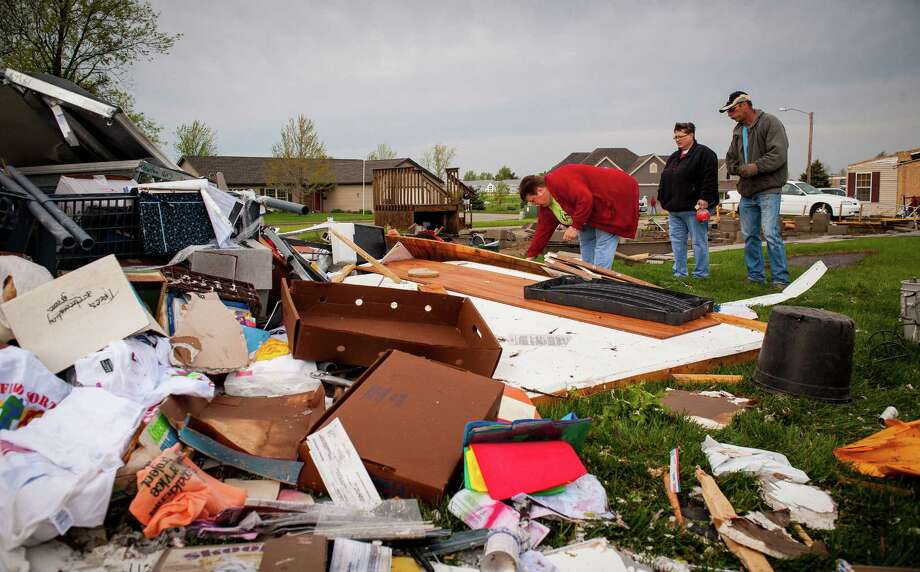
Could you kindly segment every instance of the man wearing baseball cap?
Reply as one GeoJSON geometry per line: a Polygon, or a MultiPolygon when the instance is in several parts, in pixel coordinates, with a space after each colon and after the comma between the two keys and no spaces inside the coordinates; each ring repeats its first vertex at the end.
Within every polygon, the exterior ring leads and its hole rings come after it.
{"type": "Polygon", "coordinates": [[[740,207],[741,230],[745,240],[744,256],[750,281],[762,284],[766,282],[760,236],[762,231],[767,244],[767,252],[772,274],[773,287],[783,289],[789,282],[785,249],[781,234],[780,223],[781,190],[788,177],[787,155],[788,141],[784,127],[778,118],[754,107],[750,96],[742,91],[735,91],[729,95],[727,102],[719,109],[737,123],[726,156],[727,174],[739,176],[738,189],[741,196],[740,207]]]}

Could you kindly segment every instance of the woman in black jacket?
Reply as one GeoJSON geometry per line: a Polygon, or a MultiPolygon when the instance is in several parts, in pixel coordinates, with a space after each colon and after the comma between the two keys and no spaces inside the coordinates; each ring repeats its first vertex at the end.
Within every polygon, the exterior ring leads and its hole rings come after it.
{"type": "Polygon", "coordinates": [[[717,179],[718,159],[713,151],[695,140],[695,127],[693,123],[675,123],[674,139],[679,149],[669,157],[661,175],[658,196],[661,206],[669,212],[669,232],[674,257],[673,274],[678,277],[688,276],[687,259],[687,237],[692,237],[695,260],[693,277],[704,278],[709,276],[708,219],[714,212],[719,200],[717,179]]]}

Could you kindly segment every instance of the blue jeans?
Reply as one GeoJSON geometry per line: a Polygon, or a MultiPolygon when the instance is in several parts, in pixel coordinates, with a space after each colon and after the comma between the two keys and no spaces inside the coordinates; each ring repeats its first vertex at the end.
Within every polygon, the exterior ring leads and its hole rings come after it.
{"type": "Polygon", "coordinates": [[[590,263],[605,269],[610,269],[614,259],[619,239],[619,236],[607,232],[593,227],[589,225],[584,225],[578,234],[580,246],[580,254],[583,261],[590,263]]]}
{"type": "Polygon", "coordinates": [[[758,193],[751,197],[740,197],[740,214],[741,228],[745,243],[744,256],[749,279],[756,282],[765,282],[764,262],[761,244],[761,230],[767,245],[767,251],[774,284],[788,284],[789,280],[785,249],[781,234],[779,213],[781,200],[781,193],[758,193]]]}
{"type": "Polygon", "coordinates": [[[708,221],[701,222],[696,219],[695,211],[685,211],[675,212],[671,211],[669,215],[669,233],[674,257],[673,272],[675,276],[684,277],[688,276],[687,253],[687,239],[689,234],[692,239],[695,262],[695,267],[693,273],[693,277],[704,278],[709,276],[708,225],[708,221]]]}

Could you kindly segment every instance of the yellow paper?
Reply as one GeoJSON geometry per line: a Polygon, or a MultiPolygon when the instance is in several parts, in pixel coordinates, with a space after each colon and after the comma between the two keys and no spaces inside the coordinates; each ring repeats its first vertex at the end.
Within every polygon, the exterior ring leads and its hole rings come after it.
{"type": "Polygon", "coordinates": [[[259,347],[255,353],[255,361],[264,361],[274,359],[286,355],[290,353],[290,349],[287,343],[275,338],[269,338],[259,347]]]}
{"type": "Polygon", "coordinates": [[[412,557],[401,556],[397,556],[392,558],[391,572],[421,572],[421,569],[412,557]]]}
{"type": "Polygon", "coordinates": [[[487,488],[475,455],[472,448],[468,448],[465,452],[467,468],[469,476],[470,485],[475,492],[487,492],[487,488]]]}

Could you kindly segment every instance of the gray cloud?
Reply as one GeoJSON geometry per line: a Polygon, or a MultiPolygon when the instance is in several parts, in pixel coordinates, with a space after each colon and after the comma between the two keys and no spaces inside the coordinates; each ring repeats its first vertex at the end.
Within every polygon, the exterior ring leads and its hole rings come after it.
{"type": "MultiPolygon", "coordinates": [[[[914,28],[920,23],[920,3],[909,1],[879,2],[544,2],[392,2],[186,2],[154,0],[163,29],[185,34],[170,54],[136,66],[131,75],[138,105],[172,132],[178,124],[199,118],[217,129],[222,154],[267,155],[283,123],[301,112],[313,119],[332,156],[360,157],[383,141],[403,155],[418,157],[435,142],[457,147],[457,167],[484,170],[508,164],[519,174],[547,169],[570,152],[604,146],[626,146],[639,153],[670,151],[673,122],[694,120],[700,139],[722,154],[729,140],[730,121],[716,111],[731,90],[748,89],[758,106],[775,113],[781,105],[815,111],[815,155],[836,169],[878,153],[920,145],[920,115],[915,108],[920,86],[920,42],[914,28]]],[[[808,119],[798,113],[780,114],[791,138],[790,167],[794,176],[805,167],[808,119]]]]}

